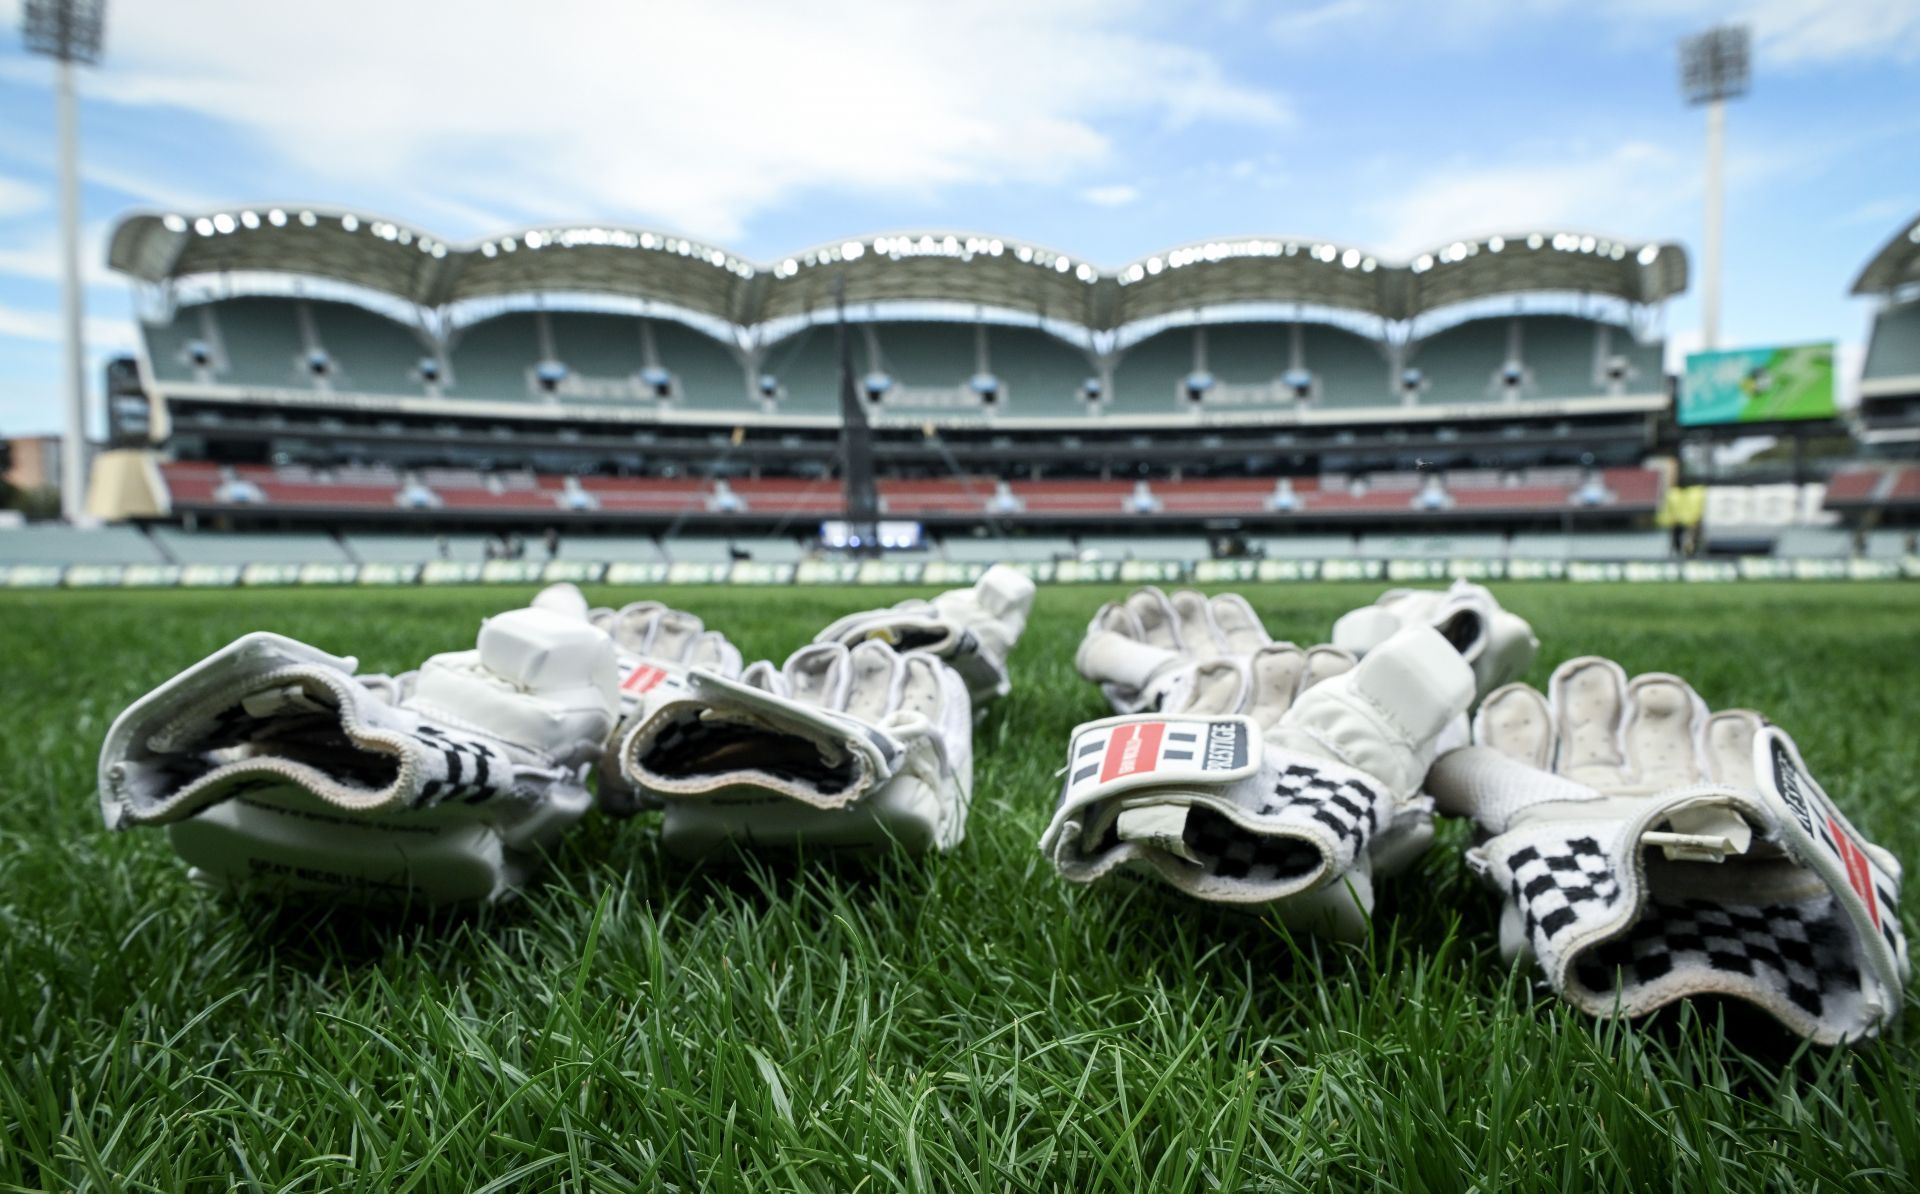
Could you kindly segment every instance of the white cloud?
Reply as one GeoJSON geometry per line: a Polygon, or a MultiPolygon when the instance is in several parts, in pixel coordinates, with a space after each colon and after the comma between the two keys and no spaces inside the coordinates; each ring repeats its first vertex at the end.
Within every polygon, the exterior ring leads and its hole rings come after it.
{"type": "Polygon", "coordinates": [[[1693,193],[1696,168],[1665,147],[1648,142],[1632,141],[1601,151],[1576,148],[1507,165],[1462,160],[1417,179],[1367,208],[1378,230],[1365,241],[1392,255],[1408,256],[1462,236],[1561,227],[1655,240],[1671,231],[1679,203],[1693,193]]]}
{"type": "MultiPolygon", "coordinates": [[[[1920,5],[1910,0],[1750,0],[1732,5],[1725,0],[1613,0],[1599,12],[1619,36],[1636,43],[1662,43],[1670,54],[1674,38],[1725,20],[1750,24],[1762,66],[1815,66],[1862,60],[1920,61],[1920,5]]],[[[1268,23],[1273,37],[1288,44],[1349,35],[1361,28],[1375,34],[1408,33],[1428,45],[1484,36],[1490,28],[1510,27],[1527,18],[1555,19],[1575,11],[1586,13],[1594,7],[1585,0],[1432,0],[1420,5],[1393,4],[1378,0],[1326,0],[1288,8],[1268,23]]]]}
{"type": "MultiPolygon", "coordinates": [[[[0,306],[0,337],[58,344],[64,342],[64,329],[58,311],[0,306]]],[[[96,316],[87,318],[83,327],[89,353],[133,350],[137,342],[136,328],[130,320],[96,316]]]]}
{"type": "Polygon", "coordinates": [[[1886,59],[1909,62],[1920,59],[1920,5],[1910,0],[1760,0],[1749,7],[1744,15],[1752,22],[1761,59],[1786,65],[1827,64],[1856,59],[1886,59]]]}
{"type": "MultiPolygon", "coordinates": [[[[988,0],[962,5],[933,0],[833,0],[801,6],[764,0],[673,0],[641,6],[553,0],[534,8],[501,2],[341,0],[324,11],[243,0],[200,0],[190,21],[169,5],[128,5],[114,12],[112,68],[87,77],[89,94],[123,104],[172,106],[234,124],[301,173],[333,187],[344,201],[369,193],[414,205],[531,218],[615,217],[666,223],[706,237],[734,237],[755,214],[806,190],[920,196],[952,184],[1069,181],[1109,162],[1114,118],[1283,124],[1289,109],[1277,95],[1230,79],[1212,56],[1138,31],[1158,11],[1142,0],[988,0]]],[[[455,236],[492,228],[447,228],[455,236]]]]}
{"type": "Polygon", "coordinates": [[[35,211],[45,204],[46,196],[40,187],[21,179],[0,175],[0,219],[8,219],[35,211]]]}
{"type": "MultiPolygon", "coordinates": [[[[42,224],[29,240],[0,243],[0,277],[10,277],[42,282],[62,282],[63,276],[57,226],[42,224]]],[[[111,284],[124,281],[107,268],[105,247],[109,233],[107,223],[97,222],[81,229],[80,265],[84,285],[91,286],[111,284]]]]}
{"type": "Polygon", "coordinates": [[[1105,207],[1117,207],[1129,204],[1138,199],[1140,193],[1137,187],[1127,184],[1106,184],[1088,188],[1081,192],[1082,198],[1095,205],[1105,207]]]}

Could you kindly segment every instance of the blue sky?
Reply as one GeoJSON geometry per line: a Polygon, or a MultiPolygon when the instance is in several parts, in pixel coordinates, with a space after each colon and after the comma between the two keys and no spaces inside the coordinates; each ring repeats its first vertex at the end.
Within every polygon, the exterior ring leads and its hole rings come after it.
{"type": "MultiPolygon", "coordinates": [[[[1868,308],[1844,294],[1857,267],[1920,207],[1920,0],[1459,0],[1185,4],[1174,0],[699,0],[647,3],[338,0],[325,6],[257,4],[257,0],[112,0],[105,63],[81,78],[89,342],[95,357],[133,343],[131,293],[103,267],[106,230],[127,210],[302,201],[362,207],[460,240],[539,221],[617,221],[696,234],[761,259],[852,233],[926,227],[983,230],[1036,241],[1111,265],[1190,239],[1253,233],[1314,236],[1404,256],[1471,233],[1560,226],[1630,238],[1700,239],[1702,117],[1676,97],[1675,39],[1724,18],[1750,20],[1759,46],[1754,93],[1730,110],[1725,341],[1731,345],[1829,337],[1858,349],[1868,308]]],[[[0,2],[0,433],[47,431],[60,426],[56,198],[50,65],[20,51],[18,0],[0,2]]],[[[1690,294],[1667,312],[1675,348],[1691,343],[1699,312],[1690,294]]]]}

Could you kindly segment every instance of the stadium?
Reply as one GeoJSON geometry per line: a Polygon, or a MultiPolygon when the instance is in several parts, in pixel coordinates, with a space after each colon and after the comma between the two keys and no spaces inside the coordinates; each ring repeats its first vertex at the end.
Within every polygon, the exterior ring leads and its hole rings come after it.
{"type": "MultiPolygon", "coordinates": [[[[88,360],[81,304],[68,304],[69,434],[14,438],[0,531],[0,954],[0,1189],[1767,1190],[1920,1185],[1920,1038],[1900,898],[1920,845],[1910,708],[1920,640],[1920,225],[1894,164],[1874,166],[1871,202],[1800,217],[1817,263],[1775,244],[1729,276],[1849,304],[1864,326],[1841,337],[1805,302],[1741,347],[1720,342],[1719,126],[1745,85],[1746,30],[1722,27],[1686,44],[1715,64],[1704,236],[1671,216],[1685,162],[1636,149],[1614,227],[1544,217],[1606,157],[1588,141],[1546,180],[1488,167],[1469,196],[1541,219],[1462,221],[1450,237],[1223,234],[1192,174],[1008,175],[933,202],[857,175],[794,188],[728,236],[588,185],[482,214],[441,153],[419,153],[410,207],[372,186],[313,189],[312,157],[223,142],[181,94],[241,105],[211,73],[124,127],[190,164],[88,224],[67,204],[67,247],[133,304],[126,337],[88,360]],[[950,215],[769,252],[770,228],[887,227],[887,208],[950,215]]],[[[346,9],[347,57],[302,13],[301,63],[338,105],[316,143],[379,151],[368,23],[346,9]]],[[[477,20],[410,45],[404,104],[430,107],[440,52],[565,92],[517,22],[477,20]]],[[[779,85],[797,96],[854,73],[861,104],[912,90],[839,14],[830,53],[781,45],[779,85]]],[[[1514,101],[1583,88],[1575,70],[1540,85],[1518,12],[1500,16],[1498,122],[1531,138],[1553,118],[1514,101]]],[[[1294,215],[1331,176],[1302,170],[1245,203],[1249,227],[1382,229],[1377,210],[1294,215]]],[[[1636,124],[1622,64],[1644,51],[1555,10],[1568,62],[1600,63],[1607,118],[1636,124]]],[[[602,153],[674,175],[644,123],[673,76],[658,56],[617,64],[646,90],[602,153]]],[[[1421,107],[1468,125],[1471,102],[1396,78],[1384,137],[1445,157],[1421,107]]],[[[1398,8],[1442,90],[1489,60],[1398,8]]],[[[1366,107],[1347,92],[1344,113],[1302,133],[1276,112],[1251,137],[1368,141],[1366,107]]],[[[518,126],[466,93],[455,129],[509,159],[518,126]]],[[[752,36],[727,29],[710,80],[755,96],[752,36]]],[[[1355,75],[1404,67],[1380,26],[1331,57],[1355,75]]],[[[570,131],[527,94],[534,149],[562,163],[570,131]]],[[[1206,120],[1176,115],[1127,146],[1203,145],[1206,120]]],[[[1423,180],[1354,155],[1338,167],[1386,196],[1423,180]]],[[[91,0],[29,0],[26,23],[93,14],[91,0]]],[[[752,118],[850,172],[782,112],[752,118]]],[[[1344,2],[1286,13],[1336,25],[1378,12],[1344,2]]],[[[157,87],[133,68],[91,122],[157,87]]],[[[1072,5],[1102,63],[1126,42],[1072,5]]],[[[1119,55],[1112,70],[1146,93],[1155,58],[1119,55]]],[[[57,28],[60,88],[86,58],[57,28]]],[[[0,172],[0,288],[13,203],[0,172]]],[[[995,135],[1046,137],[1024,109],[995,135]]],[[[1219,172],[1251,195],[1264,167],[1219,172]]],[[[1797,79],[1844,92],[1830,63],[1797,79]]]]}
{"type": "Polygon", "coordinates": [[[112,231],[109,264],[139,287],[143,353],[109,367],[111,448],[101,459],[95,502],[122,530],[78,535],[39,530],[6,536],[10,583],[235,583],[522,580],[955,580],[1005,558],[1047,579],[1257,579],[1440,574],[1565,576],[1568,566],[1654,565],[1648,576],[1898,575],[1907,556],[1919,475],[1899,463],[1915,442],[1916,241],[1905,228],[1863,269],[1854,292],[1880,297],[1854,417],[1734,424],[1740,434],[1857,435],[1861,459],[1795,461],[1769,484],[1709,484],[1685,453],[1729,429],[1680,425],[1665,357],[1663,305],[1688,286],[1684,248],[1547,229],[1455,241],[1398,263],[1357,247],[1278,237],[1193,242],[1109,269],[1005,237],[908,232],[847,239],[766,263],[665,233],[610,227],[533,228],[460,245],[376,216],[311,206],[127,215],[112,231]],[[870,472],[881,532],[850,544],[847,475],[870,472]],[[848,467],[842,389],[864,427],[861,464],[848,467]],[[1705,523],[1686,544],[1671,527],[1705,523]]]}

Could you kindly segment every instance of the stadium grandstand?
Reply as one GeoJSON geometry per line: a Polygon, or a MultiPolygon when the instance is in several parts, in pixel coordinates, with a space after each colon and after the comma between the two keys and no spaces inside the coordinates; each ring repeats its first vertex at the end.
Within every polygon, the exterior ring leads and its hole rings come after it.
{"type": "Polygon", "coordinates": [[[670,234],[611,227],[531,228],[463,245],[364,212],[263,206],[197,214],[133,214],[112,231],[109,264],[136,284],[144,352],[109,371],[111,446],[95,472],[116,513],[143,529],[159,564],[460,564],[466,548],[563,539],[562,557],[663,565],[818,557],[822,525],[846,517],[842,375],[870,433],[878,517],[915,528],[888,540],[897,557],[955,561],[984,554],[1081,561],[1133,556],[1290,558],[1332,544],[1329,558],[1365,557],[1363,542],[1440,537],[1498,555],[1529,534],[1555,533],[1626,558],[1644,556],[1669,477],[1651,458],[1672,399],[1663,368],[1662,304],[1687,285],[1682,248],[1551,230],[1460,240],[1403,261],[1320,240],[1245,238],[1181,245],[1111,269],[1010,238],[921,232],[848,238],[766,263],[670,234]],[[266,531],[292,532],[299,561],[249,554],[266,531]],[[220,533],[246,560],[201,544],[220,533]]]}
{"type": "Polygon", "coordinates": [[[1920,409],[1920,358],[1913,358],[1920,231],[1904,230],[1868,265],[1854,291],[1878,298],[1858,428],[1879,454],[1812,477],[1796,451],[1792,475],[1739,485],[1689,469],[1689,436],[1724,437],[1747,429],[1676,429],[1662,308],[1688,281],[1681,247],[1549,230],[1460,240],[1399,262],[1354,246],[1287,238],[1242,238],[1181,245],[1111,269],[1006,237],[920,232],[849,238],[767,263],[669,234],[611,227],[532,228],[462,245],[365,213],[312,207],[128,216],[111,235],[109,263],[137,285],[143,352],[108,369],[110,446],[95,471],[95,491],[126,524],[110,542],[47,531],[6,535],[0,554],[15,583],[34,583],[64,550],[103,568],[239,571],[258,581],[389,576],[394,568],[517,577],[538,565],[614,567],[690,577],[806,566],[857,576],[828,529],[848,518],[843,402],[870,428],[876,539],[894,565],[976,568],[1001,557],[1097,576],[1205,561],[1277,572],[1455,559],[1495,568],[1671,561],[1676,548],[1723,558],[1894,559],[1909,554],[1903,511],[1920,511],[1920,470],[1903,457],[1920,409]]]}

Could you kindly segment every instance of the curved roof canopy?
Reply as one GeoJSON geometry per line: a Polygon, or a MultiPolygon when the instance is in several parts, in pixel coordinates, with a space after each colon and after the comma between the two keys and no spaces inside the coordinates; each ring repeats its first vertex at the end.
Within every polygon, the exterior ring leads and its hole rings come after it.
{"type": "Polygon", "coordinates": [[[1865,266],[1852,286],[1851,293],[1857,296],[1888,294],[1906,285],[1920,282],[1920,214],[1890,238],[1865,266]]]}
{"type": "Polygon", "coordinates": [[[140,213],[123,218],[110,238],[109,265],[149,283],[227,272],[270,272],[320,277],[364,286],[429,308],[484,297],[533,293],[591,293],[657,301],[743,326],[830,309],[835,303],[952,302],[1015,311],[1103,330],[1161,316],[1237,303],[1303,303],[1401,320],[1474,299],[1537,291],[1588,292],[1640,304],[1662,301],[1686,288],[1688,260],[1678,244],[1630,242],[1570,232],[1533,232],[1458,241],[1400,264],[1355,247],[1299,239],[1253,238],[1199,242],[1145,257],[1111,272],[1066,254],[1019,241],[978,234],[907,232],[834,241],[765,265],[674,234],[609,226],[535,227],[459,246],[390,220],[342,210],[269,206],[192,215],[140,213]]]}

